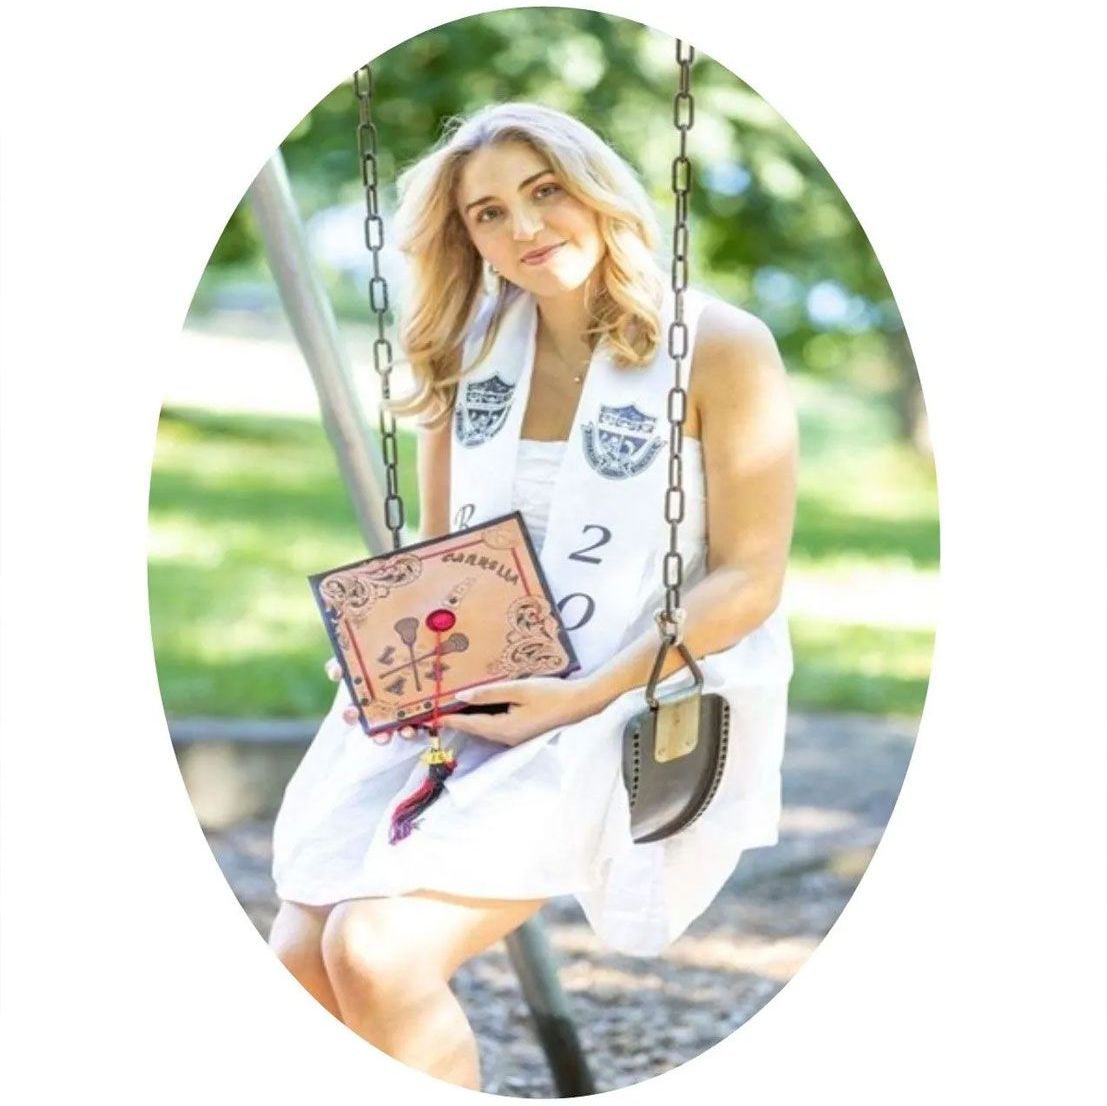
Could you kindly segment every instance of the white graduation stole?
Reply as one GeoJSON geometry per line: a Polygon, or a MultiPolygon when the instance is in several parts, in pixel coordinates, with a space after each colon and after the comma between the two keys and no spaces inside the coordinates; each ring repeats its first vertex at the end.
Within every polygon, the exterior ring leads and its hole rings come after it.
{"type": "MultiPolygon", "coordinates": [[[[667,290],[662,303],[661,337],[655,357],[642,368],[619,368],[599,348],[593,355],[552,494],[546,540],[538,557],[585,676],[618,651],[628,627],[642,615],[643,596],[661,581],[642,578],[650,559],[668,549],[663,511],[668,479],[669,434],[668,395],[674,380],[673,362],[668,352],[668,329],[674,313],[674,294],[667,290]]],[[[519,438],[533,370],[538,318],[536,299],[522,291],[508,305],[496,340],[487,357],[460,381],[453,419],[451,449],[451,530],[460,530],[510,512],[519,438]]],[[[688,330],[688,353],[682,364],[682,384],[687,389],[698,318],[709,297],[692,289],[684,293],[684,320],[688,330]]],[[[462,365],[468,370],[481,346],[488,312],[483,312],[466,339],[462,365]]]]}

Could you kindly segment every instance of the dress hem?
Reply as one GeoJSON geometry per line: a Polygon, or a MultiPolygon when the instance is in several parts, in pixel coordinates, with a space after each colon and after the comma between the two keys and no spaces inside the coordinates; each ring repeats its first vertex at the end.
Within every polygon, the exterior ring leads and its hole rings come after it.
{"type": "Polygon", "coordinates": [[[524,894],[517,891],[507,894],[475,894],[470,891],[460,890],[456,887],[430,886],[425,883],[417,883],[378,891],[310,892],[305,894],[283,893],[279,888],[275,893],[278,901],[308,906],[333,906],[342,902],[360,899],[398,897],[420,891],[426,891],[466,899],[496,901],[524,901],[532,899],[548,899],[585,894],[587,889],[577,885],[569,889],[541,890],[524,894]]]}

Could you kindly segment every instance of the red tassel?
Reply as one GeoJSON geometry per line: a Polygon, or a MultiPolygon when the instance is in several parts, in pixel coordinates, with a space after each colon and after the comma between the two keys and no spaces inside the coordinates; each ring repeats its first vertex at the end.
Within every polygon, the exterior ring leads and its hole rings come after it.
{"type": "MultiPolygon", "coordinates": [[[[451,754],[438,750],[441,760],[431,762],[428,769],[428,776],[413,793],[404,799],[394,810],[391,820],[389,843],[394,845],[407,837],[415,826],[416,819],[437,800],[444,790],[444,782],[453,772],[456,762],[451,754]]],[[[434,756],[435,750],[429,755],[434,756]]]]}
{"type": "Polygon", "coordinates": [[[394,844],[405,839],[416,825],[416,819],[432,805],[443,792],[445,780],[452,774],[457,762],[451,751],[442,749],[438,742],[441,690],[441,677],[440,656],[442,632],[454,625],[454,618],[451,612],[439,609],[430,614],[425,622],[436,634],[435,659],[435,692],[432,718],[428,730],[431,736],[431,748],[421,757],[428,765],[428,776],[413,793],[400,802],[394,810],[391,820],[389,843],[394,844]]]}

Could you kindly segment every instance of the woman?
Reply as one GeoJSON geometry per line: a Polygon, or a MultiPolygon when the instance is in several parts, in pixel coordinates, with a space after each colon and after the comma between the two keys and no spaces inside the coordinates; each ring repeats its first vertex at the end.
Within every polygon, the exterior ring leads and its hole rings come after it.
{"type": "MultiPolygon", "coordinates": [[[[670,533],[662,511],[668,476],[668,394],[673,378],[667,331],[675,309],[666,266],[653,255],[659,237],[647,196],[630,167],[592,131],[567,115],[536,105],[500,103],[453,125],[433,151],[401,176],[398,227],[412,278],[402,342],[420,389],[395,412],[423,414],[418,462],[424,540],[520,508],[582,665],[573,678],[536,678],[478,688],[472,703],[510,702],[508,713],[452,716],[443,736],[459,761],[444,793],[402,843],[388,843],[389,813],[424,774],[416,741],[367,742],[343,688],[287,789],[274,831],[274,875],[281,904],[269,943],[310,994],[357,1033],[393,1057],[447,1081],[479,1089],[476,1040],[447,982],[462,963],[511,932],[553,895],[574,894],[603,942],[631,955],[657,955],[710,903],[746,848],[775,843],[780,809],[780,768],[791,654],[780,598],[794,515],[797,427],[774,338],[756,317],[692,289],[685,294],[687,408],[683,460],[686,513],[679,532],[684,562],[684,640],[704,671],[705,689],[728,696],[734,752],[717,795],[699,820],[664,842],[634,846],[621,773],[621,739],[625,721],[644,706],[643,689],[661,641],[652,615],[663,601],[662,564],[670,533]]],[[[687,682],[678,650],[669,651],[663,687],[687,682]]]]}

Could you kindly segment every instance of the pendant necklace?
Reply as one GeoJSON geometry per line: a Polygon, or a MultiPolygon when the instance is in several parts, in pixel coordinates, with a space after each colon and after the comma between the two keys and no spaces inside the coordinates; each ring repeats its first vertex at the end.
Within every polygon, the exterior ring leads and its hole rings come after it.
{"type": "MultiPolygon", "coordinates": [[[[572,376],[573,383],[579,384],[583,381],[586,369],[590,366],[593,354],[590,354],[588,360],[583,363],[577,371],[578,374],[572,376]]],[[[560,353],[547,336],[547,345],[564,367],[570,369],[570,363],[560,353]]]]}

